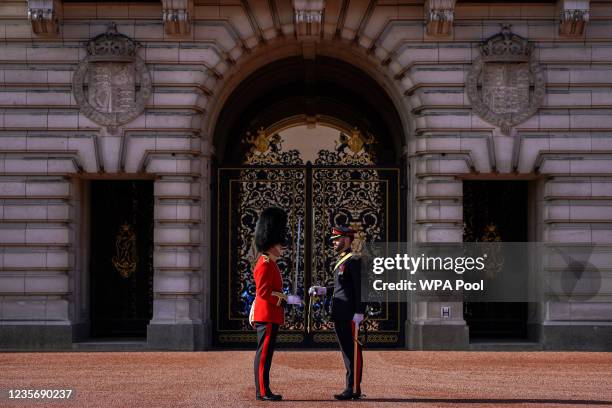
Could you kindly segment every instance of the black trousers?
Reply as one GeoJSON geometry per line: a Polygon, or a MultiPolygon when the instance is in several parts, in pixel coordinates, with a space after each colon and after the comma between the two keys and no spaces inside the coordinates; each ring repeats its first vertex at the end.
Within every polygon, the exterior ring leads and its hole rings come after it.
{"type": "Polygon", "coordinates": [[[262,396],[271,393],[269,382],[269,374],[279,325],[274,323],[255,322],[257,334],[257,349],[254,361],[254,372],[256,392],[256,396],[262,396]]]}
{"type": "Polygon", "coordinates": [[[346,386],[345,390],[351,390],[356,393],[361,393],[361,388],[362,372],[363,366],[362,347],[359,343],[355,341],[355,323],[351,320],[334,320],[334,328],[340,347],[346,369],[346,386]]]}

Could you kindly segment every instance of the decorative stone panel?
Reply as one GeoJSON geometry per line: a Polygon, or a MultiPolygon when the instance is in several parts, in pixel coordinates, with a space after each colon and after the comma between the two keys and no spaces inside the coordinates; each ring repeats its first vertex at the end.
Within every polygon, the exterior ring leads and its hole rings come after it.
{"type": "Polygon", "coordinates": [[[136,55],[137,43],[125,35],[118,33],[115,24],[111,23],[107,31],[90,40],[87,45],[87,56],[79,65],[73,77],[73,93],[82,113],[95,123],[108,127],[110,132],[114,132],[116,127],[132,120],[142,113],[146,103],[151,93],[152,85],[151,77],[143,60],[136,55]]]}
{"type": "Polygon", "coordinates": [[[543,72],[533,53],[533,45],[518,35],[511,32],[509,26],[503,26],[501,33],[492,36],[480,46],[481,54],[474,62],[469,72],[466,85],[473,112],[489,123],[500,127],[503,133],[509,134],[512,127],[523,122],[536,113],[543,102],[545,94],[545,82],[543,72]]]}

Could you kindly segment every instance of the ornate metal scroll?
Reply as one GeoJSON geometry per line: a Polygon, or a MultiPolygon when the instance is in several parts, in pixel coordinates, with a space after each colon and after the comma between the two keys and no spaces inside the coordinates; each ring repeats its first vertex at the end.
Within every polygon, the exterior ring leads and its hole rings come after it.
{"type": "Polygon", "coordinates": [[[479,230],[476,230],[476,217],[483,215],[476,209],[467,206],[476,198],[473,190],[467,187],[464,191],[464,205],[466,205],[464,217],[466,218],[463,224],[463,242],[487,242],[486,250],[488,257],[487,261],[486,276],[491,278],[500,272],[503,267],[504,260],[501,248],[502,236],[497,225],[490,221],[479,230]]]}
{"type": "Polygon", "coordinates": [[[491,37],[480,46],[481,54],[473,63],[467,78],[467,89],[473,112],[486,121],[500,127],[503,133],[508,134],[513,126],[523,122],[536,113],[543,102],[545,91],[544,74],[533,52],[533,45],[525,39],[510,31],[510,26],[503,26],[501,33],[491,37]]]}
{"type": "MultiPolygon", "coordinates": [[[[231,269],[230,297],[232,304],[230,317],[246,319],[255,296],[255,286],[252,272],[257,255],[252,243],[255,227],[259,213],[266,207],[277,206],[286,210],[289,216],[290,230],[291,236],[289,242],[297,242],[297,220],[305,216],[305,169],[276,168],[272,171],[253,169],[241,170],[239,184],[239,199],[236,214],[236,222],[231,225],[236,227],[233,233],[235,238],[232,259],[235,259],[235,267],[231,269]]],[[[303,282],[304,260],[302,256],[299,260],[294,259],[295,251],[287,250],[277,262],[283,276],[283,292],[288,293],[296,293],[303,296],[303,288],[294,288],[294,281],[303,282]],[[298,265],[297,279],[293,268],[298,265]]],[[[300,330],[304,328],[303,307],[293,306],[288,308],[283,329],[293,329],[300,330]]],[[[242,320],[242,329],[249,329],[248,321],[242,320]]],[[[301,232],[300,242],[305,238],[301,232]]]]}
{"type": "Polygon", "coordinates": [[[123,278],[128,278],[135,272],[138,260],[136,242],[136,235],[131,225],[124,223],[120,227],[116,237],[115,246],[116,253],[112,258],[113,265],[123,278]]]}
{"type": "MultiPolygon", "coordinates": [[[[300,242],[300,256],[296,256],[296,248],[289,248],[278,262],[283,278],[283,291],[304,297],[304,289],[313,284],[333,284],[332,263],[337,259],[327,237],[332,225],[350,226],[358,230],[353,249],[359,252],[365,242],[398,239],[399,223],[399,211],[389,216],[388,211],[396,211],[399,206],[399,174],[397,169],[376,169],[375,138],[355,128],[348,132],[339,132],[334,149],[319,151],[315,164],[305,163],[298,150],[285,150],[283,136],[260,128],[257,132],[247,134],[243,142],[247,148],[242,168],[220,169],[220,194],[224,203],[219,205],[219,228],[225,231],[221,235],[227,244],[221,242],[220,262],[222,267],[219,271],[221,293],[218,319],[217,340],[225,344],[249,341],[252,337],[241,335],[252,330],[248,323],[248,314],[255,295],[255,288],[252,272],[256,257],[252,239],[258,215],[263,208],[274,205],[285,209],[289,213],[290,233],[289,242],[300,242]],[[298,238],[298,221],[301,217],[304,223],[298,238]]],[[[307,331],[304,305],[287,307],[283,333],[302,344],[335,341],[329,316],[330,298],[326,297],[313,303],[313,319],[307,331]]],[[[381,334],[388,333],[398,339],[400,310],[386,304],[370,304],[370,313],[366,323],[369,331],[381,334]]]]}
{"type": "Polygon", "coordinates": [[[335,143],[335,151],[321,150],[318,155],[319,156],[315,162],[316,164],[345,165],[371,165],[375,164],[376,158],[374,148],[376,141],[373,135],[368,134],[364,136],[359,129],[355,128],[348,135],[341,131],[338,139],[335,143]]]}
{"type": "MultiPolygon", "coordinates": [[[[386,226],[385,201],[384,202],[385,181],[379,179],[377,170],[364,168],[357,171],[353,168],[335,167],[337,168],[321,168],[313,169],[313,212],[314,218],[312,252],[312,282],[325,286],[333,285],[334,278],[332,268],[337,257],[327,238],[332,227],[340,225],[350,226],[357,231],[357,238],[354,242],[354,250],[359,250],[364,241],[374,242],[385,240],[384,234],[386,226]]],[[[330,297],[324,297],[312,305],[312,330],[333,330],[333,323],[329,321],[330,297]]],[[[370,318],[368,324],[373,331],[377,328],[378,321],[370,318]]],[[[380,310],[372,310],[376,317],[380,317],[380,310]]]]}
{"type": "Polygon", "coordinates": [[[297,150],[282,151],[282,137],[277,133],[269,134],[261,127],[257,132],[256,136],[248,132],[245,141],[250,147],[245,159],[244,164],[259,165],[291,165],[304,164],[301,159],[297,150]]]}

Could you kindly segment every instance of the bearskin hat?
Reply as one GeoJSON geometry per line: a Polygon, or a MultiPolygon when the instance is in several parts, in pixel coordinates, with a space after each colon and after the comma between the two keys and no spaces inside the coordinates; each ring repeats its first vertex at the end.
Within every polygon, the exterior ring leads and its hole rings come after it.
{"type": "Polygon", "coordinates": [[[258,252],[262,252],[266,251],[276,244],[286,245],[287,219],[287,214],[283,209],[276,207],[269,207],[262,211],[256,224],[254,238],[255,246],[258,252]]]}

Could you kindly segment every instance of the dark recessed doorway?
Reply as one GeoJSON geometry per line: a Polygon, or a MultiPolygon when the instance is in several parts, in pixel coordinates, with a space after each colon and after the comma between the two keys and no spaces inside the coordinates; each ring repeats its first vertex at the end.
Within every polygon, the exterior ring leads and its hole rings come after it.
{"type": "Polygon", "coordinates": [[[145,337],[147,326],[152,316],[153,260],[153,181],[91,181],[91,261],[90,265],[91,277],[90,285],[91,305],[91,337],[145,337]]]}
{"type": "MultiPolygon", "coordinates": [[[[504,242],[526,242],[528,238],[528,181],[517,180],[507,181],[496,181],[471,180],[463,182],[463,214],[465,226],[464,233],[464,242],[486,241],[491,239],[491,234],[495,234],[504,242]]],[[[464,317],[469,328],[470,340],[491,339],[523,339],[527,338],[528,303],[522,302],[464,302],[464,317]]]]}

